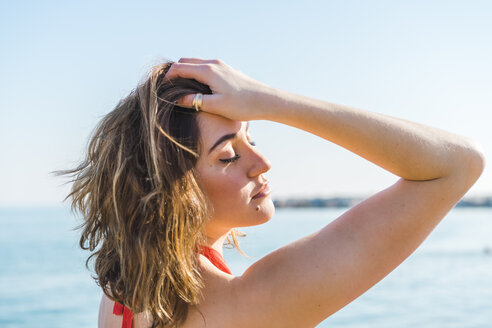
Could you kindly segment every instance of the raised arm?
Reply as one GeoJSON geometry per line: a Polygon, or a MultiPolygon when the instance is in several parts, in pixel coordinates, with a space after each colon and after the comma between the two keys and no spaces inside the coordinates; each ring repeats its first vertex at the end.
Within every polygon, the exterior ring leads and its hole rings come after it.
{"type": "MultiPolygon", "coordinates": [[[[211,62],[202,67],[197,60],[193,66],[178,66],[174,74],[197,79],[212,86],[215,95],[204,98],[204,110],[238,120],[265,119],[289,125],[312,133],[351,151],[401,177],[396,183],[358,204],[320,230],[269,253],[249,267],[242,276],[232,282],[229,295],[221,295],[214,304],[221,307],[225,313],[231,313],[231,322],[223,322],[223,327],[289,327],[302,328],[313,327],[358,297],[391,272],[417,248],[481,175],[485,165],[485,160],[479,145],[468,138],[420,124],[365,110],[348,107],[306,97],[273,88],[247,78],[220,62],[211,62]]],[[[184,105],[191,103],[192,95],[183,100],[184,105]]]]}

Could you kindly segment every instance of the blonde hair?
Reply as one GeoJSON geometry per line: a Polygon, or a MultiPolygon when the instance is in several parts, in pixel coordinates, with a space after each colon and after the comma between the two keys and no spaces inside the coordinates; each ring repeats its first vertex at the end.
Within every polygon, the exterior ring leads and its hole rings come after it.
{"type": "MultiPolygon", "coordinates": [[[[79,211],[83,217],[83,223],[76,228],[81,229],[80,247],[91,252],[86,262],[88,269],[90,260],[94,259],[95,280],[109,298],[126,306],[134,313],[150,311],[154,321],[153,327],[163,327],[176,326],[186,319],[189,305],[197,304],[203,283],[198,264],[197,246],[206,243],[204,225],[211,212],[211,205],[199,184],[194,167],[199,156],[200,136],[196,112],[175,105],[175,101],[185,95],[200,92],[204,94],[212,94],[209,87],[195,80],[179,78],[168,80],[163,77],[173,62],[167,61],[153,67],[147,79],[118,103],[112,111],[103,117],[91,134],[85,158],[75,169],[56,171],[56,175],[68,175],[72,177],[73,187],[65,199],[72,197],[71,211],[79,211]]],[[[236,236],[246,235],[232,228],[231,235],[234,246],[227,235],[227,243],[244,255],[237,242],[236,236]]]]}

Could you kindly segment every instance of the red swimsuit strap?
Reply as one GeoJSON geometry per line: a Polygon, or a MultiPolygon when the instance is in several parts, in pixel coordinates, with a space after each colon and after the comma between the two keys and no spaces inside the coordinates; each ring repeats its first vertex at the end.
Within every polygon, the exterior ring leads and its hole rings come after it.
{"type": "MultiPolygon", "coordinates": [[[[226,273],[232,274],[226,263],[224,259],[220,253],[214,249],[208,246],[200,245],[199,248],[199,252],[210,260],[217,268],[226,273]]],[[[133,314],[128,308],[115,301],[113,309],[113,314],[118,315],[123,315],[123,319],[122,328],[132,328],[133,314]]]]}
{"type": "Polygon", "coordinates": [[[200,245],[200,254],[201,254],[208,258],[217,268],[226,273],[231,274],[232,274],[225,261],[221,254],[216,250],[207,246],[200,245]]]}
{"type": "Polygon", "coordinates": [[[113,314],[118,315],[123,315],[123,319],[122,328],[132,328],[133,314],[130,310],[130,309],[124,306],[117,302],[115,302],[114,305],[113,310],[113,314]]]}

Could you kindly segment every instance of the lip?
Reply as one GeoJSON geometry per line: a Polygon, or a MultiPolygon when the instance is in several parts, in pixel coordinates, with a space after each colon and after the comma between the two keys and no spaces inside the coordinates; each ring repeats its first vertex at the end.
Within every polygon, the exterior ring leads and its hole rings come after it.
{"type": "Polygon", "coordinates": [[[271,189],[270,189],[268,184],[265,184],[261,189],[256,195],[251,198],[254,199],[255,199],[263,197],[271,193],[271,189]]]}

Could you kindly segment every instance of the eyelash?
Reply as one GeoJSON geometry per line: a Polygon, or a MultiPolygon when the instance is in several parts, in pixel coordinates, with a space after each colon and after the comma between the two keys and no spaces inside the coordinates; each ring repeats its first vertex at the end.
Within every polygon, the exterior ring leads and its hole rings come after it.
{"type": "MultiPolygon", "coordinates": [[[[235,155],[234,157],[227,159],[220,159],[221,162],[226,163],[230,163],[234,162],[240,158],[240,156],[239,155],[235,155]]],[[[253,141],[249,143],[253,146],[256,146],[256,143],[253,141]]]]}

